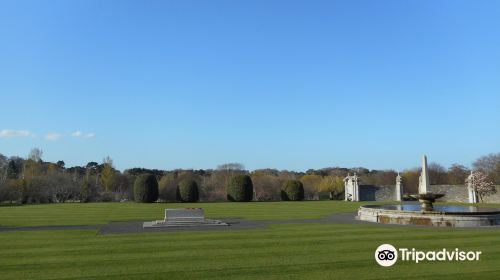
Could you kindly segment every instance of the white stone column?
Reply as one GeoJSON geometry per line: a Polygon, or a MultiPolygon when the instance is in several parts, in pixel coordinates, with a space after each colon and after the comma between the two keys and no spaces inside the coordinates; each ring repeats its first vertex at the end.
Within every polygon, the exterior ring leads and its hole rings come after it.
{"type": "Polygon", "coordinates": [[[398,171],[398,174],[396,178],[396,189],[395,187],[396,196],[395,194],[396,201],[402,201],[403,188],[402,187],[402,178],[398,171]]]}
{"type": "Polygon", "coordinates": [[[352,180],[353,184],[353,201],[360,201],[359,193],[359,189],[358,178],[356,174],[355,172],[352,180]]]}
{"type": "Polygon", "coordinates": [[[467,185],[468,193],[469,203],[478,203],[478,197],[477,193],[472,184],[472,178],[473,174],[471,170],[471,173],[468,178],[468,187],[467,185]]]}
{"type": "Polygon", "coordinates": [[[352,199],[352,194],[353,194],[352,190],[351,177],[349,173],[348,174],[348,175],[345,179],[344,177],[345,189],[345,201],[353,200],[352,199]]]}

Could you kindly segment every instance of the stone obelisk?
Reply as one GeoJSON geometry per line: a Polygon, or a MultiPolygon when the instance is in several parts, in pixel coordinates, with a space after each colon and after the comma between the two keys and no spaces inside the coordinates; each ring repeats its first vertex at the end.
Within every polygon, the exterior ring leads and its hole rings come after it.
{"type": "Polygon", "coordinates": [[[427,157],[424,155],[423,154],[422,161],[422,169],[420,178],[419,183],[419,189],[418,187],[419,194],[426,194],[428,191],[430,184],[428,169],[427,164],[427,157]]]}

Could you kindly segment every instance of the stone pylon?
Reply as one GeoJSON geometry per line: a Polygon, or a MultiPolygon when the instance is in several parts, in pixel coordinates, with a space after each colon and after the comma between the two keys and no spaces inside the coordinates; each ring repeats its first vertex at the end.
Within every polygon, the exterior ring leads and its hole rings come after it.
{"type": "Polygon", "coordinates": [[[428,170],[427,161],[427,157],[424,155],[422,158],[422,169],[421,174],[419,180],[419,189],[418,187],[419,194],[426,194],[430,188],[430,183],[428,170]]]}
{"type": "Polygon", "coordinates": [[[471,174],[468,177],[468,183],[467,187],[468,191],[468,199],[469,203],[478,203],[478,197],[477,192],[472,184],[473,178],[473,173],[471,170],[471,174]]]}
{"type": "Polygon", "coordinates": [[[398,174],[396,178],[396,189],[395,200],[398,201],[402,201],[403,188],[402,185],[402,178],[398,171],[398,174]]]}
{"type": "Polygon", "coordinates": [[[359,190],[359,179],[355,172],[353,176],[352,177],[349,173],[348,176],[344,178],[345,188],[345,200],[348,201],[360,201],[359,190]]]}

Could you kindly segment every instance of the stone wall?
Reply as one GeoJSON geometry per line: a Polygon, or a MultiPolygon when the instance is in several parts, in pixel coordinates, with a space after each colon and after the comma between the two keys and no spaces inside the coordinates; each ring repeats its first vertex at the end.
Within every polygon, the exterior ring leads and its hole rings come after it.
{"type": "MultiPolygon", "coordinates": [[[[395,189],[395,185],[385,185],[381,186],[375,185],[359,185],[360,201],[395,201],[396,196],[395,189]]],[[[435,193],[442,193],[446,196],[438,201],[457,202],[468,202],[468,195],[467,188],[463,185],[431,185],[429,191],[435,193]]],[[[500,203],[500,186],[496,186],[497,188],[497,193],[483,198],[485,203],[500,203]]],[[[403,187],[403,191],[405,194],[404,187],[403,187]]]]}
{"type": "MultiPolygon", "coordinates": [[[[429,191],[436,193],[442,193],[446,196],[438,201],[457,202],[463,202],[468,203],[468,196],[467,187],[464,185],[431,185],[429,191]]],[[[500,203],[500,186],[496,186],[498,192],[490,196],[483,197],[485,203],[500,203]]]]}
{"type": "Polygon", "coordinates": [[[437,201],[459,202],[462,202],[467,203],[468,201],[468,194],[467,187],[463,185],[431,185],[428,191],[428,192],[444,194],[446,195],[442,198],[437,201]]]}
{"type": "Polygon", "coordinates": [[[395,189],[395,185],[360,185],[359,188],[360,197],[360,201],[395,201],[396,195],[395,189]]]}

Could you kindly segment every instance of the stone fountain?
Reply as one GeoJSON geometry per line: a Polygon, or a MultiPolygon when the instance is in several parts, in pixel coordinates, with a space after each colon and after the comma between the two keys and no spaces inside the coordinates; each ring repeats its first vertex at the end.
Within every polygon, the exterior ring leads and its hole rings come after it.
{"type": "Polygon", "coordinates": [[[467,227],[496,226],[500,226],[500,209],[479,207],[480,206],[442,205],[433,206],[433,203],[438,199],[444,197],[444,194],[433,193],[428,191],[430,187],[429,175],[427,165],[427,157],[424,155],[422,159],[422,170],[419,182],[418,194],[410,195],[421,203],[419,204],[412,203],[402,204],[376,205],[364,205],[359,208],[357,219],[365,221],[387,224],[418,225],[423,225],[445,227],[467,227]]]}
{"type": "Polygon", "coordinates": [[[430,187],[430,182],[427,163],[427,157],[424,155],[422,158],[422,168],[421,175],[419,179],[419,183],[418,194],[414,194],[410,195],[412,197],[416,199],[421,203],[421,207],[422,211],[433,211],[433,204],[435,200],[445,196],[443,194],[439,194],[428,192],[428,190],[430,187]]]}

